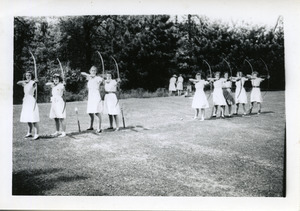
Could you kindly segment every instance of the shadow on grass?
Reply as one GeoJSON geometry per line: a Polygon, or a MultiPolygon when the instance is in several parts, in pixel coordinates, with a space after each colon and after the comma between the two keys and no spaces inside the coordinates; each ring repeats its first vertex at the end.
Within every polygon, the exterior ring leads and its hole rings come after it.
{"type": "MultiPolygon", "coordinates": [[[[260,115],[267,114],[274,113],[276,112],[270,111],[264,111],[260,113],[260,115]]],[[[257,113],[252,113],[249,115],[257,115],[257,113]]]]}
{"type": "MultiPolygon", "coordinates": [[[[92,131],[84,130],[86,131],[77,132],[73,132],[67,133],[67,135],[66,136],[74,139],[78,139],[76,137],[77,135],[88,134],[93,134],[97,136],[99,135],[98,133],[93,130],[92,131]]],[[[142,130],[149,130],[149,128],[146,128],[140,125],[135,125],[137,126],[128,126],[124,128],[122,127],[120,127],[119,131],[123,131],[130,130],[136,132],[138,132],[142,130]]],[[[53,139],[60,138],[47,134],[42,134],[44,135],[40,135],[40,139],[53,139]]],[[[118,132],[113,129],[103,129],[103,131],[104,133],[109,132],[118,132]]]]}
{"type": "Polygon", "coordinates": [[[136,132],[138,132],[144,130],[151,130],[148,128],[146,128],[140,125],[135,125],[137,126],[129,126],[125,128],[120,129],[123,130],[130,130],[136,132]]]}
{"type": "MultiPolygon", "coordinates": [[[[120,126],[119,131],[126,131],[130,130],[131,131],[138,132],[142,130],[151,130],[148,128],[146,128],[140,125],[135,125],[137,126],[128,126],[124,128],[125,127],[121,127],[120,126]]],[[[104,129],[103,132],[118,132],[113,129],[104,129]]]]}
{"type": "Polygon", "coordinates": [[[59,176],[48,179],[50,174],[54,174],[59,172],[62,169],[53,168],[51,169],[44,169],[46,170],[38,169],[29,171],[25,170],[16,172],[13,172],[12,185],[12,194],[15,195],[45,195],[45,192],[52,189],[56,187],[62,182],[70,182],[78,180],[84,180],[88,178],[88,177],[76,175],[70,176],[59,176]]]}
{"type": "Polygon", "coordinates": [[[76,136],[77,135],[88,134],[86,133],[91,134],[97,135],[98,134],[94,131],[90,131],[86,130],[85,131],[77,132],[72,132],[67,134],[67,136],[71,138],[76,139],[75,135],[76,136]]]}
{"type": "MultiPolygon", "coordinates": [[[[89,133],[96,134],[92,131],[82,131],[80,132],[75,132],[67,133],[66,136],[68,136],[68,137],[76,139],[77,138],[73,136],[83,134],[89,133]]],[[[40,139],[55,139],[60,138],[60,137],[47,134],[42,134],[44,135],[40,135],[40,139]]]]}
{"type": "Polygon", "coordinates": [[[262,112],[258,115],[257,113],[253,113],[249,114],[249,113],[245,115],[241,114],[235,115],[230,116],[232,117],[225,116],[225,118],[222,118],[218,116],[219,117],[212,117],[212,116],[206,120],[231,120],[236,118],[240,118],[255,117],[259,117],[260,115],[269,114],[276,113],[272,111],[264,111],[266,112],[262,112]]]}

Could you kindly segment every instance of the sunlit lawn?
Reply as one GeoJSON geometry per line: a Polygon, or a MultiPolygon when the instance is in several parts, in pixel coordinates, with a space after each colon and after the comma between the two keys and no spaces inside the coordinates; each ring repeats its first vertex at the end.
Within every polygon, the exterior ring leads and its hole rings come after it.
{"type": "MultiPolygon", "coordinates": [[[[81,127],[84,131],[89,125],[89,118],[86,112],[86,102],[77,102],[67,103],[67,128],[68,136],[64,138],[50,138],[49,134],[55,132],[54,121],[48,118],[50,104],[39,104],[41,122],[40,127],[42,138],[35,141],[22,138],[26,133],[26,124],[19,122],[21,105],[14,105],[13,145],[13,194],[20,195],[66,195],[153,196],[284,196],[284,182],[285,120],[284,92],[268,92],[264,99],[262,115],[240,116],[228,119],[217,119],[201,121],[193,120],[194,111],[191,107],[192,98],[172,97],[121,100],[126,121],[127,128],[116,132],[105,130],[103,134],[98,135],[92,132],[78,133],[77,123],[74,108],[78,106],[81,127]]],[[[108,117],[103,115],[103,127],[108,128],[108,117]]],[[[211,108],[206,111],[207,119],[211,113],[211,108]]]]}

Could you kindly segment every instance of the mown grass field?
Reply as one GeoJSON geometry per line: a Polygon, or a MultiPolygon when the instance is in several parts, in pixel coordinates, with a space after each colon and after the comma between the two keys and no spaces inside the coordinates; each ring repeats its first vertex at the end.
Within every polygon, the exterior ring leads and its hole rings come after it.
{"type": "MultiPolygon", "coordinates": [[[[120,101],[123,107],[127,127],[117,132],[113,132],[105,130],[103,134],[98,135],[92,132],[86,132],[78,133],[76,118],[74,108],[78,106],[81,128],[86,129],[89,125],[89,118],[86,112],[86,102],[67,103],[67,130],[68,136],[64,138],[50,138],[48,134],[54,133],[54,121],[48,118],[50,104],[39,104],[41,122],[40,127],[42,138],[35,141],[22,138],[26,132],[27,125],[19,122],[21,105],[14,105],[13,134],[13,195],[59,195],[70,196],[74,195],[89,196],[202,196],[259,196],[279,197],[284,195],[285,179],[285,106],[284,92],[268,92],[264,99],[262,115],[252,115],[248,117],[239,116],[226,119],[216,119],[201,121],[193,120],[194,111],[191,107],[192,98],[173,97],[138,99],[125,99],[120,101]]],[[[103,115],[103,127],[108,128],[108,117],[103,115]]],[[[211,113],[211,107],[206,112],[207,119],[211,113]]]]}

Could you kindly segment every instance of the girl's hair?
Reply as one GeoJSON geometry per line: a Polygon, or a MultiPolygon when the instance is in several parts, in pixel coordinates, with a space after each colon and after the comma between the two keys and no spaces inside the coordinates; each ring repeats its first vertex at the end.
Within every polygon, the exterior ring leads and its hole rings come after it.
{"type": "Polygon", "coordinates": [[[52,78],[52,79],[57,78],[59,79],[59,82],[62,82],[62,77],[60,75],[56,74],[54,74],[52,78]]]}
{"type": "Polygon", "coordinates": [[[196,73],[195,77],[199,76],[202,77],[202,72],[197,72],[199,73],[196,73]]]}
{"type": "Polygon", "coordinates": [[[32,71],[26,71],[23,76],[23,79],[26,79],[26,75],[28,72],[31,76],[31,79],[34,79],[34,75],[32,71]]]}
{"type": "Polygon", "coordinates": [[[240,71],[238,71],[237,74],[241,76],[243,76],[243,73],[240,71]]]}
{"type": "Polygon", "coordinates": [[[257,71],[253,71],[252,75],[253,74],[256,74],[258,77],[259,73],[257,71]]]}
{"type": "Polygon", "coordinates": [[[114,75],[112,70],[108,70],[106,73],[106,74],[110,74],[112,79],[114,78],[114,75]]]}
{"type": "Polygon", "coordinates": [[[92,69],[96,70],[97,73],[98,71],[97,67],[93,65],[90,69],[89,71],[93,70],[92,69]]]}
{"type": "Polygon", "coordinates": [[[219,71],[218,71],[214,73],[215,77],[218,73],[219,77],[221,75],[219,71]]]}

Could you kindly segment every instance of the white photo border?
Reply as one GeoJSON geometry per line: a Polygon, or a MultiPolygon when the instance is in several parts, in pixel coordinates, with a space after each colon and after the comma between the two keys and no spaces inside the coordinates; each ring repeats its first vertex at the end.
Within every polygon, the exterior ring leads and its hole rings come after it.
{"type": "Polygon", "coordinates": [[[235,0],[219,1],[215,0],[211,1],[203,0],[194,1],[190,0],[181,1],[162,0],[158,1],[144,0],[137,0],[133,1],[125,0],[110,1],[98,0],[83,1],[77,0],[9,0],[1,3],[0,15],[1,57],[1,68],[0,105],[1,136],[6,138],[0,140],[0,209],[26,210],[24,209],[47,210],[57,209],[62,210],[273,210],[300,210],[299,177],[299,164],[300,132],[299,128],[300,89],[299,85],[300,73],[300,23],[300,3],[292,0],[285,1],[273,0],[239,1],[235,0]],[[70,197],[62,196],[12,196],[12,119],[13,105],[12,101],[13,91],[13,21],[15,16],[55,16],[78,15],[104,15],[113,14],[120,15],[133,14],[137,15],[150,14],[201,14],[209,16],[220,16],[220,20],[229,14],[239,17],[254,18],[253,22],[271,16],[277,17],[281,14],[284,18],[286,88],[285,92],[286,102],[286,139],[287,153],[286,160],[287,166],[286,197],[242,197],[134,197],[111,197],[103,196],[99,197],[75,196],[70,197]]]}

